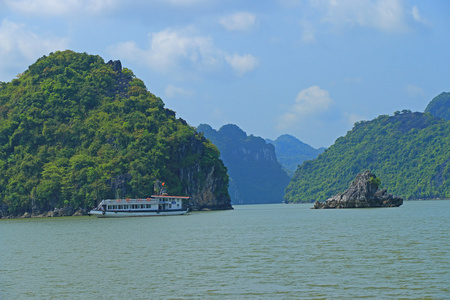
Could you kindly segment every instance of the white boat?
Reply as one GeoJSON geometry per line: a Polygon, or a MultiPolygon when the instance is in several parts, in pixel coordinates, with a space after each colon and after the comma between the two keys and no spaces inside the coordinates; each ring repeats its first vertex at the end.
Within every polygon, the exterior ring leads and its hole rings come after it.
{"type": "Polygon", "coordinates": [[[161,195],[152,195],[150,198],[132,199],[128,198],[124,199],[112,199],[102,200],[98,206],[89,212],[89,215],[95,215],[98,217],[132,217],[155,216],[183,215],[189,212],[189,208],[187,208],[187,204],[189,197],[161,195]]]}

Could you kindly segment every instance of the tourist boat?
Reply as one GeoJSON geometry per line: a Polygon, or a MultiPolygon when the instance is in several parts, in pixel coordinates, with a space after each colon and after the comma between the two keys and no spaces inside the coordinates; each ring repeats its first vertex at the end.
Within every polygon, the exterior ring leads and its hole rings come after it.
{"type": "Polygon", "coordinates": [[[151,197],[142,199],[112,199],[102,200],[98,206],[89,212],[89,215],[95,215],[98,217],[126,217],[161,216],[182,215],[188,213],[189,209],[187,206],[189,197],[177,196],[170,196],[165,194],[163,195],[152,195],[151,197]]]}

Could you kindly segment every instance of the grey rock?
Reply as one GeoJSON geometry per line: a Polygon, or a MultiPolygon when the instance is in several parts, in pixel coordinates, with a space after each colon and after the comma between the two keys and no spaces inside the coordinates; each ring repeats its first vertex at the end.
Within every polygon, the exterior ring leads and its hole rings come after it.
{"type": "Polygon", "coordinates": [[[336,195],[323,202],[315,201],[314,209],[343,208],[358,208],[381,207],[397,207],[403,204],[403,199],[388,193],[386,189],[379,189],[380,181],[371,171],[367,170],[356,176],[355,180],[351,184],[349,188],[342,193],[336,195]]]}

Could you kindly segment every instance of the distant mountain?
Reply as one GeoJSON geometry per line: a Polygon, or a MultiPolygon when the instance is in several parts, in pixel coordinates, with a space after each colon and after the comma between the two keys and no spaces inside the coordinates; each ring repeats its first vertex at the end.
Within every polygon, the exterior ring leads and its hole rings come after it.
{"type": "Polygon", "coordinates": [[[283,201],[284,191],[289,182],[289,177],[277,161],[274,146],[265,142],[262,138],[251,135],[247,136],[245,132],[237,126],[231,124],[223,126],[217,131],[207,124],[200,124],[197,129],[198,133],[203,132],[204,136],[220,149],[220,156],[228,170],[228,174],[230,178],[229,191],[231,198],[232,204],[274,203],[279,203],[283,201]]]}
{"type": "Polygon", "coordinates": [[[285,169],[289,176],[292,177],[297,169],[304,161],[314,159],[321,153],[323,152],[325,148],[316,149],[307,144],[302,142],[293,136],[286,134],[280,136],[274,141],[266,138],[266,142],[273,144],[275,147],[275,151],[277,158],[280,163],[285,169]]]}
{"type": "Polygon", "coordinates": [[[425,110],[425,112],[427,112],[433,115],[434,116],[441,118],[449,122],[450,118],[450,93],[446,93],[444,92],[434,98],[428,105],[425,110]]]}
{"type": "Polygon", "coordinates": [[[381,181],[382,185],[394,194],[406,199],[421,199],[450,198],[450,123],[444,120],[425,113],[413,112],[406,110],[400,112],[395,112],[394,116],[382,115],[371,121],[365,121],[356,123],[353,129],[344,136],[339,138],[315,160],[305,162],[299,167],[286,190],[285,203],[323,201],[341,191],[346,189],[357,174],[365,170],[371,170],[381,181]]]}

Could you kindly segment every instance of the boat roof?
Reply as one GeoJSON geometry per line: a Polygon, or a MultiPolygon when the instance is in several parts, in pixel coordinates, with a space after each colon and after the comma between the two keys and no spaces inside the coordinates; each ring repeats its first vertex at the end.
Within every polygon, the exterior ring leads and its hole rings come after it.
{"type": "Polygon", "coordinates": [[[158,198],[156,197],[161,198],[171,198],[184,199],[188,199],[191,197],[183,196],[178,196],[162,195],[153,195],[150,197],[158,198]]]}

